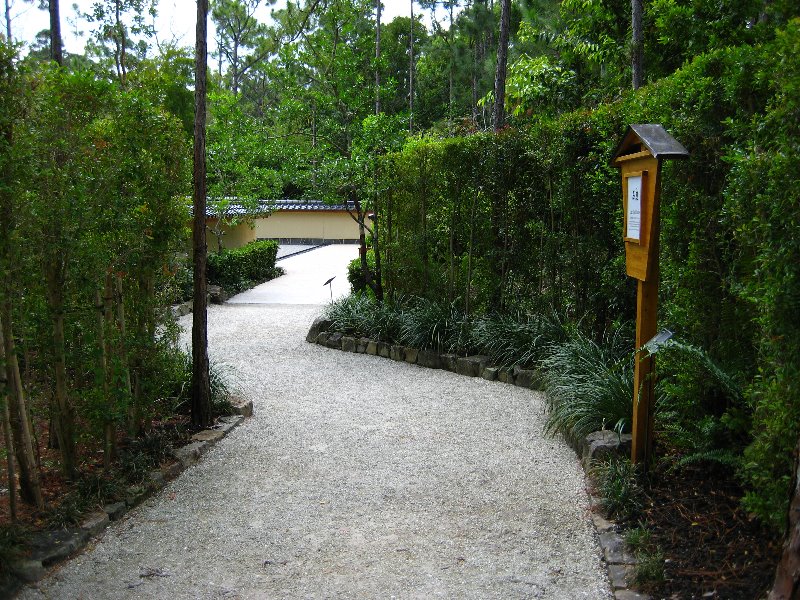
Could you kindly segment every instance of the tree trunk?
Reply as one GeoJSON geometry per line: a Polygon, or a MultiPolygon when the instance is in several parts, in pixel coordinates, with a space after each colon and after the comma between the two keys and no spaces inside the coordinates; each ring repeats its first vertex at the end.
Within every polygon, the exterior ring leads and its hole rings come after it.
{"type": "Polygon", "coordinates": [[[782,557],[777,567],[774,584],[769,596],[769,600],[800,600],[800,439],[795,451],[795,468],[787,531],[782,557]]]}
{"type": "Polygon", "coordinates": [[[382,270],[379,240],[379,196],[376,190],[373,229],[373,247],[375,258],[375,270],[373,282],[373,290],[378,302],[382,302],[384,298],[382,279],[382,270]]]}
{"type": "Polygon", "coordinates": [[[352,189],[350,192],[350,201],[352,201],[356,210],[356,216],[354,217],[359,227],[359,254],[362,276],[367,286],[377,294],[374,282],[373,273],[369,267],[367,258],[366,231],[364,220],[366,216],[356,192],[352,189]]]}
{"type": "MultiPolygon", "coordinates": [[[[97,324],[98,346],[100,350],[100,371],[102,375],[102,385],[103,397],[108,405],[104,417],[104,470],[108,471],[112,462],[115,446],[115,429],[114,425],[115,403],[109,388],[109,359],[110,351],[108,338],[106,334],[106,326],[109,316],[108,306],[109,301],[103,298],[101,292],[98,288],[95,292],[95,306],[97,310],[97,324]]],[[[106,274],[105,291],[106,299],[109,292],[109,282],[110,274],[106,274]]]]}
{"type": "Polygon", "coordinates": [[[414,87],[414,13],[413,8],[414,0],[410,0],[410,5],[410,31],[409,54],[410,55],[409,66],[409,133],[413,133],[413,109],[414,87]]]}
{"type": "Polygon", "coordinates": [[[128,413],[128,432],[132,435],[137,435],[139,431],[140,398],[133,394],[134,389],[132,385],[131,367],[127,349],[127,328],[124,301],[122,274],[117,273],[115,278],[113,295],[116,305],[116,324],[119,336],[118,345],[119,366],[123,371],[123,390],[130,402],[128,413]]]}
{"type": "Polygon", "coordinates": [[[60,22],[59,0],[49,0],[50,32],[50,56],[59,66],[63,66],[63,59],[62,42],[60,22]]]}
{"type": "Polygon", "coordinates": [[[380,103],[380,67],[379,69],[380,55],[381,29],[381,0],[376,0],[376,40],[375,63],[375,114],[379,115],[381,110],[380,103]]]}
{"type": "Polygon", "coordinates": [[[196,80],[195,91],[194,152],[193,171],[193,271],[194,283],[192,344],[192,355],[193,359],[191,397],[191,417],[193,425],[206,427],[212,422],[207,335],[207,288],[206,273],[207,251],[205,222],[206,218],[206,99],[207,69],[207,30],[208,0],[197,0],[197,13],[195,69],[196,80]]]}
{"type": "MultiPolygon", "coordinates": [[[[0,365],[0,401],[3,405],[3,433],[6,447],[8,488],[9,498],[9,509],[11,522],[15,523],[17,519],[16,478],[16,473],[14,461],[15,449],[11,431],[8,390],[5,364],[0,365]]],[[[4,353],[2,340],[0,343],[0,364],[4,362],[4,353]]]]}
{"type": "Polygon", "coordinates": [[[465,295],[465,315],[469,318],[471,309],[471,288],[472,266],[473,259],[474,237],[475,214],[477,199],[477,194],[472,193],[472,204],[470,214],[469,246],[468,251],[467,277],[465,295]]]}
{"type": "Polygon", "coordinates": [[[454,17],[453,12],[455,0],[449,0],[449,30],[448,34],[450,55],[448,79],[449,83],[448,116],[448,130],[451,135],[453,132],[454,93],[454,71],[455,67],[454,28],[454,17]]]}
{"type": "Polygon", "coordinates": [[[472,120],[475,127],[478,125],[478,71],[478,45],[477,39],[473,45],[471,79],[472,115],[472,120]]]}
{"type": "Polygon", "coordinates": [[[500,130],[505,124],[505,109],[504,105],[505,99],[507,64],[509,40],[510,18],[510,0],[502,0],[501,5],[501,14],[500,31],[497,55],[496,74],[495,72],[493,126],[496,131],[500,130]]]}
{"type": "Polygon", "coordinates": [[[75,447],[72,410],[68,395],[65,344],[65,331],[63,295],[64,282],[63,273],[65,267],[61,257],[54,257],[46,265],[48,304],[50,310],[52,333],[53,364],[55,384],[53,410],[53,422],[55,429],[62,460],[62,470],[67,478],[72,479],[76,473],[75,447]]]}
{"type": "Polygon", "coordinates": [[[631,0],[632,18],[632,85],[634,90],[638,90],[643,83],[643,34],[642,30],[643,8],[643,0],[631,0]]]}
{"type": "MultiPolygon", "coordinates": [[[[4,358],[9,403],[8,408],[14,450],[19,470],[20,495],[24,501],[43,509],[44,503],[41,488],[39,474],[33,449],[29,412],[21,379],[13,334],[11,302],[5,298],[2,308],[2,318],[0,318],[0,345],[2,349],[0,358],[4,358]]],[[[12,444],[9,437],[9,452],[12,444]]]]}
{"type": "Polygon", "coordinates": [[[115,1],[115,13],[119,52],[120,74],[120,81],[122,86],[125,87],[127,78],[127,68],[126,64],[127,60],[126,51],[126,41],[124,25],[121,20],[121,4],[120,0],[115,1]]]}
{"type": "Polygon", "coordinates": [[[5,14],[6,34],[7,40],[9,44],[12,43],[11,13],[10,0],[5,0],[5,14]]]}
{"type": "Polygon", "coordinates": [[[239,59],[238,55],[239,43],[237,38],[233,45],[233,57],[231,62],[232,80],[232,92],[234,96],[238,96],[239,86],[239,59]]]}
{"type": "Polygon", "coordinates": [[[383,271],[384,279],[387,283],[387,289],[390,299],[394,299],[394,288],[392,266],[393,268],[392,254],[393,216],[393,194],[391,190],[387,190],[386,221],[386,231],[384,243],[384,251],[386,259],[385,263],[385,267],[383,271]]]}

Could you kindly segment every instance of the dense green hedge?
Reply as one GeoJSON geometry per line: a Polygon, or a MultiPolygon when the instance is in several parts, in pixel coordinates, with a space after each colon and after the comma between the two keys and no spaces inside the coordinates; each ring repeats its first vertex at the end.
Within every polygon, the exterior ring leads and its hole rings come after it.
{"type": "Polygon", "coordinates": [[[635,318],[635,283],[624,275],[620,175],[608,162],[628,123],[659,122],[691,151],[688,161],[665,163],[662,192],[660,323],[678,332],[680,338],[705,349],[747,392],[738,404],[715,388],[701,370],[673,373],[681,380],[683,393],[670,405],[671,414],[687,414],[683,422],[671,426],[701,434],[721,428],[720,443],[739,449],[748,446],[739,471],[749,488],[748,506],[780,528],[784,518],[794,446],[799,433],[800,403],[796,382],[800,373],[800,180],[800,68],[800,22],[795,20],[767,46],[726,48],[696,58],[672,76],[597,109],[535,119],[524,129],[446,140],[418,140],[386,158],[381,168],[386,187],[379,207],[383,225],[382,260],[388,295],[412,294],[458,305],[469,313],[554,310],[579,323],[598,339],[611,324],[635,318]]]}
{"type": "MultiPolygon", "coordinates": [[[[348,271],[347,278],[353,292],[360,292],[368,288],[367,284],[362,271],[361,257],[354,259],[348,263],[348,271]]],[[[370,248],[367,252],[367,263],[369,268],[374,271],[375,269],[375,256],[374,251],[370,248]]]]}
{"type": "Polygon", "coordinates": [[[223,287],[227,291],[233,293],[241,291],[250,287],[254,284],[268,280],[275,276],[275,265],[278,246],[277,242],[270,240],[252,242],[243,247],[210,254],[208,255],[207,274],[209,283],[223,287]]]}

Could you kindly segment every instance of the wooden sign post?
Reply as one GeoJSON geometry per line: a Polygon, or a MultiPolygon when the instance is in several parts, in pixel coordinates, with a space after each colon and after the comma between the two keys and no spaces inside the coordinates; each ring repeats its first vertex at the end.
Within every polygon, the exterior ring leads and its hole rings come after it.
{"type": "Polygon", "coordinates": [[[658,124],[640,124],[629,126],[612,159],[612,164],[620,169],[622,182],[623,218],[623,237],[625,244],[627,274],[637,279],[637,296],[636,349],[633,398],[632,451],[632,463],[648,463],[652,447],[654,358],[642,347],[657,333],[657,321],[659,233],[659,206],[661,163],[663,159],[688,157],[688,151],[658,124]]]}

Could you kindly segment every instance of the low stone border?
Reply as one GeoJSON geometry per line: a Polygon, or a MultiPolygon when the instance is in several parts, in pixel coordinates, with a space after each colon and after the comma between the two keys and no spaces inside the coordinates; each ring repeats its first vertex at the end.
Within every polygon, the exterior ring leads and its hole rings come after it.
{"type": "MultiPolygon", "coordinates": [[[[519,368],[505,369],[490,365],[488,357],[479,355],[463,357],[452,354],[441,354],[428,350],[420,350],[399,345],[393,345],[365,338],[357,338],[329,331],[332,322],[319,316],[313,323],[306,337],[307,342],[342,351],[375,355],[424,367],[448,370],[466,376],[479,377],[539,391],[543,391],[543,381],[539,371],[519,368]]],[[[652,600],[651,596],[629,589],[637,561],[635,557],[627,548],[617,525],[602,516],[602,500],[590,495],[590,508],[615,600],[652,600]]],[[[629,434],[619,435],[612,431],[600,431],[589,435],[576,450],[587,475],[592,461],[601,459],[615,453],[630,451],[631,438],[629,434]]]]}
{"type": "Polygon", "coordinates": [[[9,564],[10,570],[18,581],[8,583],[13,589],[0,589],[0,597],[6,593],[10,596],[24,583],[32,583],[44,577],[48,568],[64,560],[86,547],[92,538],[100,537],[111,522],[120,520],[127,512],[164,487],[171,480],[195,463],[215,444],[243,422],[246,416],[252,416],[252,402],[234,399],[233,404],[239,414],[219,418],[216,425],[193,435],[189,444],[173,451],[176,462],[151,472],[141,485],[129,486],[125,500],[110,504],[86,516],[78,527],[36,532],[27,536],[25,557],[9,564]]]}
{"type": "MultiPolygon", "coordinates": [[[[229,295],[222,287],[214,285],[207,285],[208,290],[207,301],[214,304],[223,304],[229,299],[229,295]]],[[[174,318],[179,318],[193,312],[193,300],[187,300],[187,301],[174,305],[170,309],[172,312],[174,318]]]]}
{"type": "Polygon", "coordinates": [[[307,342],[314,343],[330,348],[349,352],[369,354],[430,368],[443,369],[466,376],[479,377],[489,380],[496,380],[521,387],[542,391],[543,383],[539,371],[519,368],[505,369],[491,365],[488,357],[480,355],[466,357],[448,353],[440,354],[430,350],[421,350],[400,345],[392,345],[385,342],[347,336],[337,332],[329,332],[330,322],[322,318],[318,318],[313,323],[306,337],[307,342]]]}

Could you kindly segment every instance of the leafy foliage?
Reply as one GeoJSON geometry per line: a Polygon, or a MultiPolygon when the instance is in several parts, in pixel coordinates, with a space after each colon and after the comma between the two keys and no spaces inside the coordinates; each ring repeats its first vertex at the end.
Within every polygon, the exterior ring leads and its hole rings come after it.
{"type": "Polygon", "coordinates": [[[210,283],[221,286],[227,291],[234,293],[251,287],[255,284],[268,280],[276,276],[275,263],[278,246],[276,242],[271,240],[250,242],[244,247],[208,255],[208,279],[210,283]]]}
{"type": "Polygon", "coordinates": [[[641,474],[638,466],[632,464],[627,457],[614,456],[609,459],[593,466],[592,472],[596,479],[599,493],[603,508],[610,517],[625,521],[636,518],[644,505],[644,492],[640,482],[641,474]]]}
{"type": "Polygon", "coordinates": [[[474,328],[471,335],[475,345],[498,366],[508,368],[518,365],[522,367],[538,367],[557,344],[564,341],[566,334],[563,323],[554,313],[550,315],[504,315],[484,316],[475,320],[474,328]]]}
{"type": "Polygon", "coordinates": [[[633,360],[630,340],[618,332],[608,336],[599,344],[579,333],[574,333],[563,343],[554,347],[551,354],[541,362],[544,373],[544,383],[549,409],[546,430],[552,433],[561,433],[574,444],[592,432],[610,428],[619,433],[630,432],[632,413],[633,360]]]}

